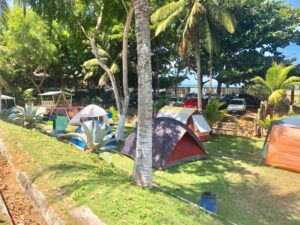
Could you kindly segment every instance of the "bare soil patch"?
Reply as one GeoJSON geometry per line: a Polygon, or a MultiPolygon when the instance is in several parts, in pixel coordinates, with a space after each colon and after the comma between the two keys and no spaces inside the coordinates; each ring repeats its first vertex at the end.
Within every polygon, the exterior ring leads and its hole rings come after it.
{"type": "Polygon", "coordinates": [[[12,216],[12,220],[13,220],[15,224],[24,225],[41,225],[45,224],[41,216],[35,208],[33,204],[28,197],[17,180],[10,165],[8,163],[1,155],[0,158],[0,192],[1,192],[10,212],[12,216]]]}

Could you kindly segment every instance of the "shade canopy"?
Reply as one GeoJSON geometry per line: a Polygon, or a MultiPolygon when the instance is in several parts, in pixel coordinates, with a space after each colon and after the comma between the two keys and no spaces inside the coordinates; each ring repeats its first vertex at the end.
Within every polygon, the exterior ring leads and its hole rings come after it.
{"type": "Polygon", "coordinates": [[[43,96],[57,96],[63,93],[67,96],[73,96],[73,94],[67,92],[61,91],[48,91],[50,92],[46,92],[38,95],[43,96]]]}
{"type": "Polygon", "coordinates": [[[71,125],[80,125],[80,122],[88,118],[96,118],[107,115],[108,113],[102,108],[101,107],[94,104],[90,104],[92,105],[89,105],[84,108],[75,115],[76,116],[72,118],[69,123],[71,125]]]}
{"type": "Polygon", "coordinates": [[[1,99],[4,100],[14,100],[15,102],[15,97],[13,97],[5,95],[1,95],[1,99]]]}

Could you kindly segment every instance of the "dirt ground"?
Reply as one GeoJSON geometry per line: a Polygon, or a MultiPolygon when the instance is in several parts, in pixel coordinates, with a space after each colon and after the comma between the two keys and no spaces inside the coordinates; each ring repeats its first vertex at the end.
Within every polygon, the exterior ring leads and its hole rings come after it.
{"type": "Polygon", "coordinates": [[[41,225],[45,224],[45,223],[40,215],[34,207],[32,203],[22,189],[20,184],[16,179],[15,174],[13,174],[11,166],[7,163],[0,154],[0,190],[11,214],[12,215],[12,219],[16,225],[41,225]]]}

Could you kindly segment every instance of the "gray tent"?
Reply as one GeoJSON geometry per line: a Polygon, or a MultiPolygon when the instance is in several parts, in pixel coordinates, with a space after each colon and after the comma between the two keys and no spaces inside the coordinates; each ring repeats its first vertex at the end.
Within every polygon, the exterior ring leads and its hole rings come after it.
{"type": "MultiPolygon", "coordinates": [[[[182,163],[204,158],[206,158],[206,153],[203,146],[199,140],[189,128],[181,122],[171,118],[162,117],[154,119],[153,124],[153,153],[152,157],[153,159],[152,163],[154,168],[162,170],[182,163]]],[[[136,130],[133,133],[129,135],[125,142],[124,146],[121,153],[134,159],[136,154],[136,130]]]]}

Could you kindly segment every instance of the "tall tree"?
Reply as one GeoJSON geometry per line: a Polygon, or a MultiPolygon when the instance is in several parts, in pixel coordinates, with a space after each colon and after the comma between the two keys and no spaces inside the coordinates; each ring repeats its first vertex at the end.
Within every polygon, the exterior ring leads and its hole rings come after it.
{"type": "Polygon", "coordinates": [[[128,45],[129,33],[132,20],[134,12],[133,1],[134,0],[130,0],[129,6],[127,6],[126,1],[122,0],[126,13],[126,21],[124,27],[123,37],[122,48],[122,54],[123,82],[123,96],[122,113],[120,114],[120,118],[118,126],[118,138],[123,140],[124,136],[124,132],[126,115],[128,110],[129,102],[130,98],[128,80],[128,45]]]}
{"type": "Polygon", "coordinates": [[[7,61],[11,63],[13,66],[14,71],[11,72],[27,77],[26,79],[30,80],[36,89],[38,93],[40,93],[40,89],[47,74],[46,71],[51,62],[55,61],[56,53],[56,48],[50,39],[48,31],[48,26],[44,20],[39,17],[36,13],[29,9],[26,16],[24,16],[22,9],[17,7],[9,11],[9,17],[7,23],[7,28],[4,33],[4,44],[9,50],[9,54],[6,55],[7,61]],[[39,72],[43,70],[44,74],[39,82],[36,81],[35,71],[39,72]]]}
{"type": "Polygon", "coordinates": [[[123,88],[126,99],[122,100],[122,95],[116,77],[112,72],[107,64],[102,58],[98,47],[97,38],[102,24],[105,2],[99,2],[92,4],[94,9],[97,16],[96,24],[90,33],[84,25],[83,21],[81,21],[80,17],[86,17],[89,12],[90,8],[89,7],[90,5],[80,1],[77,2],[72,0],[72,5],[75,18],[79,26],[89,42],[91,48],[96,60],[99,65],[105,72],[108,76],[111,83],[115,98],[118,114],[119,119],[117,135],[118,139],[123,138],[125,122],[125,119],[128,107],[129,100],[128,79],[127,80],[128,74],[124,79],[125,83],[123,83],[123,88]],[[77,10],[81,8],[87,8],[83,11],[77,10]],[[98,8],[98,12],[96,11],[98,8]]]}
{"type": "Polygon", "coordinates": [[[137,48],[138,64],[138,124],[137,133],[136,156],[133,176],[137,184],[144,187],[152,187],[152,110],[153,103],[152,96],[152,80],[150,35],[149,12],[149,5],[148,0],[134,0],[134,5],[136,29],[137,48]]]}
{"type": "Polygon", "coordinates": [[[156,30],[156,35],[163,31],[171,25],[175,25],[179,23],[180,37],[179,52],[181,56],[185,55],[190,45],[192,44],[194,48],[196,63],[197,78],[198,98],[198,109],[202,111],[202,84],[201,61],[201,53],[200,42],[203,29],[209,30],[207,27],[210,22],[217,23],[226,28],[228,32],[233,33],[234,31],[234,25],[231,16],[227,10],[219,5],[217,1],[195,0],[181,0],[169,3],[157,10],[151,17],[153,22],[159,22],[158,26],[156,30]]]}
{"type": "Polygon", "coordinates": [[[272,64],[273,61],[282,62],[285,57],[279,50],[287,46],[292,42],[299,43],[300,33],[297,28],[300,24],[300,9],[294,8],[282,1],[269,1],[253,0],[249,1],[240,1],[240,4],[228,6],[237,22],[234,36],[223,33],[220,37],[221,44],[219,54],[214,54],[214,69],[213,78],[218,81],[219,92],[222,84],[237,84],[242,82],[247,84],[249,80],[258,74],[265,74],[267,70],[272,64]]]}

